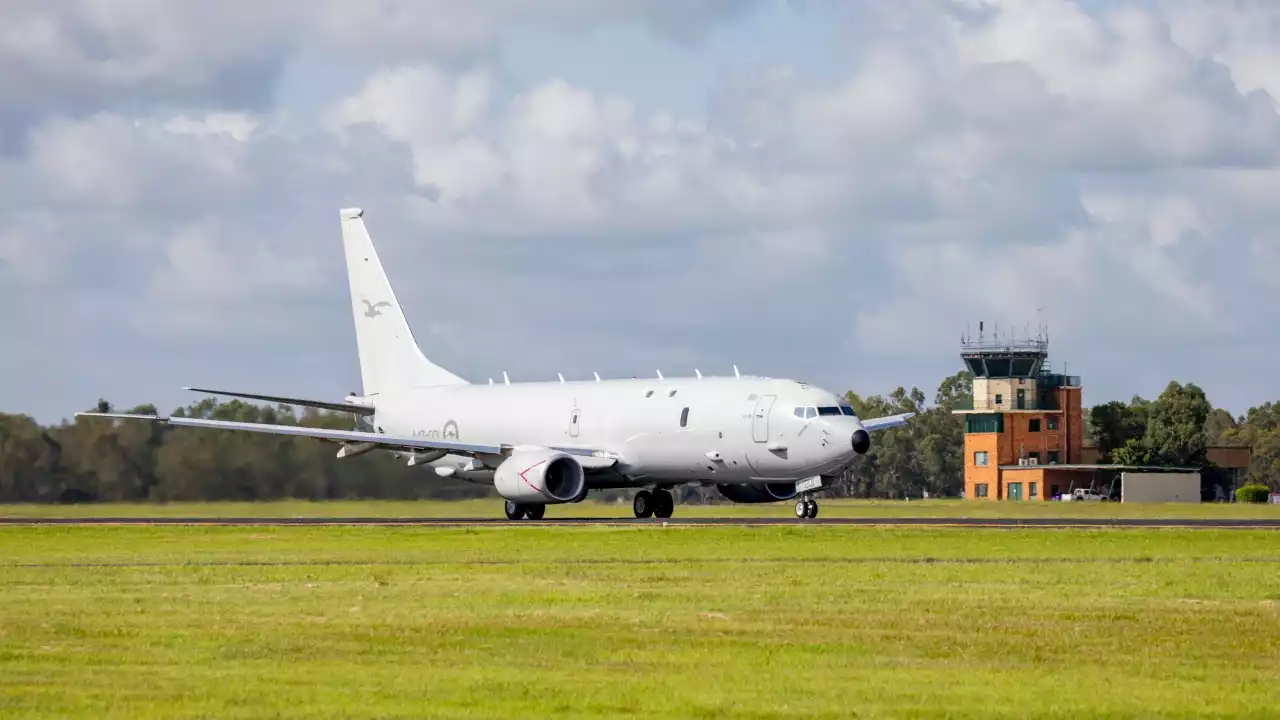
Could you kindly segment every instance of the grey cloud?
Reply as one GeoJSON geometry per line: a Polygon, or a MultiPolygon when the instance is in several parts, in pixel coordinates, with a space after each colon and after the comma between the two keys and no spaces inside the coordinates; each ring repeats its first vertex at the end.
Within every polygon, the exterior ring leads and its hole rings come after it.
{"type": "Polygon", "coordinates": [[[14,153],[25,130],[48,114],[79,116],[107,110],[142,115],[157,107],[265,111],[273,102],[276,84],[290,59],[302,48],[341,58],[344,63],[370,68],[386,63],[457,59],[472,61],[491,54],[502,28],[526,22],[585,28],[601,23],[643,18],[671,37],[692,43],[714,24],[735,18],[756,3],[752,0],[629,0],[620,3],[595,0],[475,0],[467,3],[450,0],[283,0],[255,3],[214,0],[8,0],[0,25],[0,90],[6,101],[0,109],[0,152],[14,153]]]}

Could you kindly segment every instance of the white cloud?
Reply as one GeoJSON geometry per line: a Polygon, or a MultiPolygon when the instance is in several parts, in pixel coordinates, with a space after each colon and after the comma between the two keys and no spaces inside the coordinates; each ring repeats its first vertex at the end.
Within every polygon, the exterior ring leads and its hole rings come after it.
{"type": "MultiPolygon", "coordinates": [[[[1,83],[24,130],[0,168],[0,187],[20,210],[0,219],[0,291],[16,294],[35,283],[65,292],[64,315],[121,358],[140,345],[212,371],[244,360],[248,384],[299,383],[299,354],[319,378],[349,378],[352,351],[335,208],[361,204],[398,289],[423,340],[464,374],[588,374],[593,368],[631,375],[650,365],[747,365],[872,392],[905,383],[927,385],[954,368],[952,340],[968,322],[1046,323],[1101,397],[1132,394],[1113,357],[1162,349],[1204,369],[1209,390],[1238,405],[1264,389],[1222,371],[1223,357],[1185,337],[1223,338],[1262,327],[1253,340],[1280,352],[1274,309],[1273,228],[1280,219],[1280,127],[1266,69],[1279,43],[1248,24],[1271,16],[1256,6],[1216,7],[1220,20],[1191,0],[1088,10],[1072,1],[918,0],[867,13],[866,4],[845,5],[859,41],[842,44],[846,70],[827,84],[779,66],[737,70],[711,89],[706,118],[682,117],[552,77],[515,89],[491,49],[518,19],[573,25],[646,21],[683,40],[741,9],[731,2],[474,2],[275,3],[234,13],[219,4],[106,3],[20,3],[0,36],[0,69],[29,68],[45,85],[1,83]],[[290,123],[271,98],[272,69],[306,43],[340,51],[368,70],[359,85],[334,91],[318,129],[290,123]],[[857,357],[892,357],[892,367],[862,366],[857,357]]],[[[70,341],[34,325],[2,326],[32,346],[70,341]]],[[[139,374],[112,382],[150,386],[139,374]]]]}

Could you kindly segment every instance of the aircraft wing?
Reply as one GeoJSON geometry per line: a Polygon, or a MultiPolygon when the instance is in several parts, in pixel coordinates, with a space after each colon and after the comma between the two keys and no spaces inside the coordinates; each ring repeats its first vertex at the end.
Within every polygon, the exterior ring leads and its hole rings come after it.
{"type": "Polygon", "coordinates": [[[863,427],[869,432],[873,432],[890,428],[904,426],[907,420],[914,416],[916,413],[909,412],[897,415],[871,419],[861,421],[863,427]]]}
{"type": "Polygon", "coordinates": [[[351,413],[361,415],[372,415],[376,411],[372,405],[359,405],[349,402],[320,401],[259,394],[190,387],[186,387],[185,390],[214,395],[219,395],[272,402],[301,407],[310,407],[351,413]]]}
{"type": "MultiPolygon", "coordinates": [[[[379,433],[350,430],[334,430],[319,428],[178,417],[82,412],[75,416],[152,421],[180,427],[192,427],[301,437],[344,443],[371,444],[385,449],[406,451],[443,450],[455,454],[471,456],[506,456],[514,450],[514,446],[463,443],[444,440],[412,437],[400,437],[379,433]]],[[[567,446],[549,448],[574,455],[585,469],[599,469],[611,466],[618,461],[617,455],[597,448],[567,446]]]]}

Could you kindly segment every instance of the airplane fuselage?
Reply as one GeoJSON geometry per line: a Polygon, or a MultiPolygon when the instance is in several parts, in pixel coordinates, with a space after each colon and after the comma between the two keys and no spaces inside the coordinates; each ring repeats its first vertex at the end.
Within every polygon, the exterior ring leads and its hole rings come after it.
{"type": "MultiPolygon", "coordinates": [[[[853,460],[852,437],[863,426],[844,402],[829,392],[794,380],[710,377],[468,385],[418,388],[373,398],[378,411],[371,420],[379,430],[392,435],[473,443],[506,443],[535,446],[578,445],[608,447],[620,455],[617,470],[627,484],[648,485],[795,480],[842,471],[853,460]]],[[[493,472],[468,456],[423,456],[423,463],[457,477],[480,482],[491,482],[493,472]]],[[[609,478],[595,478],[594,488],[610,483],[609,478]]]]}

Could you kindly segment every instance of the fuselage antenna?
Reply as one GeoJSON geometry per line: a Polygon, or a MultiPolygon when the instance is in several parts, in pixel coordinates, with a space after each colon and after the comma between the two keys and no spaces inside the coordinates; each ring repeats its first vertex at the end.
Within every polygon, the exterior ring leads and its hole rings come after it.
{"type": "Polygon", "coordinates": [[[702,379],[702,375],[698,369],[695,369],[695,372],[696,376],[699,380],[702,379]]]}
{"type": "Polygon", "coordinates": [[[735,375],[735,379],[736,378],[740,379],[740,375],[739,370],[737,365],[735,364],[733,367],[735,375]]]}
{"type": "Polygon", "coordinates": [[[663,379],[664,379],[660,370],[661,369],[657,370],[657,375],[660,380],[663,379]]]}
{"type": "Polygon", "coordinates": [[[503,376],[504,382],[506,385],[510,385],[510,381],[508,375],[506,371],[503,371],[503,376]]]}
{"type": "Polygon", "coordinates": [[[598,372],[593,372],[596,381],[600,383],[601,379],[598,372]]]}

